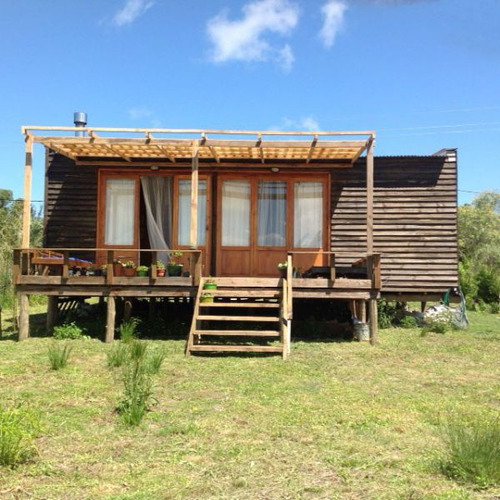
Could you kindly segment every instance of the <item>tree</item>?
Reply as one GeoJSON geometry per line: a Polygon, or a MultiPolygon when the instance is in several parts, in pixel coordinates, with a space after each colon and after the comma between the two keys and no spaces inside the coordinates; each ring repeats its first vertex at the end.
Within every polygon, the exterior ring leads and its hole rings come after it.
{"type": "Polygon", "coordinates": [[[460,264],[459,269],[461,287],[470,302],[494,304],[498,307],[498,303],[500,295],[500,192],[486,191],[477,196],[470,205],[461,206],[458,210],[458,240],[460,264]]]}

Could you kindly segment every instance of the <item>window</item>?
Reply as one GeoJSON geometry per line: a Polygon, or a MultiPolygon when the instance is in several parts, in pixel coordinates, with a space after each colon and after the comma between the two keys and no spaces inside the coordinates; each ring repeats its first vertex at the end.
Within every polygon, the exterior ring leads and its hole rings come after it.
{"type": "Polygon", "coordinates": [[[135,198],[136,182],[132,179],[107,179],[106,186],[105,234],[104,244],[109,245],[134,245],[135,198]]]}
{"type": "Polygon", "coordinates": [[[222,184],[222,246],[249,246],[250,242],[250,200],[251,186],[249,181],[229,180],[225,180],[222,184]]]}
{"type": "MultiPolygon", "coordinates": [[[[191,180],[187,179],[180,179],[178,186],[178,245],[190,245],[190,228],[191,206],[191,180]]],[[[198,245],[203,246],[206,242],[206,216],[207,194],[207,184],[206,180],[199,180],[198,187],[197,241],[198,245]]]]}
{"type": "Polygon", "coordinates": [[[322,247],[323,239],[323,182],[294,182],[294,237],[293,239],[295,248],[318,248],[322,247]]]}
{"type": "Polygon", "coordinates": [[[258,239],[258,246],[282,247],[286,246],[286,199],[287,185],[286,181],[259,181],[258,186],[258,239]]]}

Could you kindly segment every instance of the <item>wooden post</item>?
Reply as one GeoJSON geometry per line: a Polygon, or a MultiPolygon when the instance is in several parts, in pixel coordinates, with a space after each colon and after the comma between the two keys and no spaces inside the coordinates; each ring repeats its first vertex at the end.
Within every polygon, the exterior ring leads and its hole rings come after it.
{"type": "Polygon", "coordinates": [[[366,323],[366,303],[364,300],[360,300],[362,301],[359,301],[359,315],[360,315],[359,319],[362,323],[366,323]]]}
{"type": "Polygon", "coordinates": [[[190,232],[190,244],[193,249],[197,248],[198,216],[198,168],[199,164],[198,157],[199,141],[193,141],[192,165],[191,186],[191,209],[190,232]]]}
{"type": "Polygon", "coordinates": [[[287,258],[287,288],[288,286],[287,293],[287,315],[288,313],[287,319],[289,320],[293,318],[293,264],[292,255],[288,253],[287,258]]]}
{"type": "Polygon", "coordinates": [[[114,259],[114,252],[113,250],[109,250],[107,251],[106,274],[106,284],[110,285],[113,283],[114,273],[114,267],[113,263],[114,259]]]}
{"type": "Polygon", "coordinates": [[[31,186],[33,154],[32,155],[33,147],[33,140],[32,136],[28,134],[25,138],[25,160],[24,183],[23,221],[22,230],[22,249],[28,249],[30,245],[31,212],[31,186]]]}
{"type": "Polygon", "coordinates": [[[125,321],[129,321],[132,315],[132,302],[129,300],[125,300],[124,304],[123,315],[123,320],[125,321]]]}
{"type": "Polygon", "coordinates": [[[156,314],[156,298],[154,297],[150,297],[149,300],[149,305],[148,318],[150,323],[151,323],[155,320],[156,314]]]}
{"type": "Polygon", "coordinates": [[[46,323],[46,327],[47,333],[52,334],[54,327],[57,323],[58,311],[58,296],[48,296],[47,309],[46,323]]]}
{"type": "Polygon", "coordinates": [[[370,140],[367,148],[366,165],[366,205],[367,203],[366,221],[367,252],[370,256],[373,252],[373,200],[374,178],[374,165],[373,148],[374,144],[373,139],[370,140]]]}
{"type": "Polygon", "coordinates": [[[107,319],[106,328],[105,343],[109,343],[113,342],[114,338],[115,328],[115,321],[116,311],[115,296],[108,296],[107,305],[107,319]]]}
{"type": "Polygon", "coordinates": [[[14,255],[13,276],[13,284],[16,285],[18,284],[20,275],[21,273],[21,250],[15,249],[14,251],[14,255]]]}
{"type": "Polygon", "coordinates": [[[68,251],[64,251],[63,254],[63,264],[62,277],[64,280],[68,279],[69,275],[69,253],[68,251]]]}
{"type": "Polygon", "coordinates": [[[330,284],[333,286],[335,282],[336,277],[335,262],[335,254],[333,253],[331,254],[330,255],[330,279],[332,283],[330,284]]]}
{"type": "Polygon", "coordinates": [[[426,309],[426,306],[427,302],[423,301],[421,303],[421,312],[424,313],[426,309]]]}
{"type": "Polygon", "coordinates": [[[370,344],[374,346],[377,342],[378,326],[378,318],[377,299],[370,299],[370,327],[370,344]]]}
{"type": "Polygon", "coordinates": [[[20,304],[19,330],[18,336],[18,340],[21,341],[27,339],[29,336],[29,299],[26,293],[19,294],[20,304]]]}
{"type": "Polygon", "coordinates": [[[158,255],[156,251],[151,252],[151,274],[150,276],[153,281],[157,279],[157,267],[158,255]]]}

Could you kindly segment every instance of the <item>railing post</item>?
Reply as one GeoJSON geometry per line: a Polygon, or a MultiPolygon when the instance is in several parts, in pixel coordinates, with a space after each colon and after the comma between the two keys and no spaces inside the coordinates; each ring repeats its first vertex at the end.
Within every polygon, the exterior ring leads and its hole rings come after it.
{"type": "Polygon", "coordinates": [[[372,273],[372,287],[376,289],[380,289],[381,287],[381,255],[379,254],[373,254],[372,259],[372,266],[373,264],[372,273]]]}
{"type": "Polygon", "coordinates": [[[151,255],[151,278],[152,280],[156,280],[157,278],[157,264],[158,256],[156,251],[153,251],[151,255]]]}
{"type": "Polygon", "coordinates": [[[63,250],[63,264],[62,277],[64,280],[68,279],[69,275],[69,253],[66,249],[64,252],[63,250]]]}
{"type": "Polygon", "coordinates": [[[197,251],[193,256],[194,260],[193,285],[198,286],[200,282],[202,275],[202,264],[201,251],[197,251]]]}
{"type": "Polygon", "coordinates": [[[114,250],[108,250],[107,253],[107,267],[106,280],[106,284],[110,285],[113,283],[114,271],[113,260],[114,262],[114,250]]]}
{"type": "Polygon", "coordinates": [[[17,249],[14,250],[13,261],[13,283],[14,285],[18,284],[21,268],[21,250],[17,249]]]}
{"type": "Polygon", "coordinates": [[[331,253],[329,257],[330,257],[330,279],[332,283],[332,287],[334,285],[336,277],[335,262],[335,253],[331,253]]]}
{"type": "Polygon", "coordinates": [[[293,315],[293,300],[292,295],[293,267],[293,263],[292,254],[288,252],[287,259],[287,288],[288,286],[287,293],[287,311],[288,315],[287,319],[292,319],[293,315]]]}

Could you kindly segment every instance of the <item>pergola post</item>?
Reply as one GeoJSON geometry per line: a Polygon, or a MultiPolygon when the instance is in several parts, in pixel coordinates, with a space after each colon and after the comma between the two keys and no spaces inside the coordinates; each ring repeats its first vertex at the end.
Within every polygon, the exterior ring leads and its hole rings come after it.
{"type": "Polygon", "coordinates": [[[191,184],[191,209],[190,232],[190,244],[191,248],[196,249],[198,244],[197,238],[198,230],[198,181],[199,177],[198,172],[199,160],[198,162],[199,141],[193,141],[192,165],[191,184]]]}
{"type": "Polygon", "coordinates": [[[32,171],[33,153],[32,155],[33,147],[33,139],[31,135],[27,134],[25,137],[25,160],[24,183],[23,221],[22,230],[22,248],[25,249],[29,248],[30,244],[31,209],[31,193],[32,171]]]}
{"type": "Polygon", "coordinates": [[[370,139],[367,147],[366,164],[366,202],[367,206],[366,217],[366,226],[367,248],[367,254],[369,255],[373,254],[373,200],[374,178],[374,162],[373,151],[374,143],[373,138],[370,139]]]}

